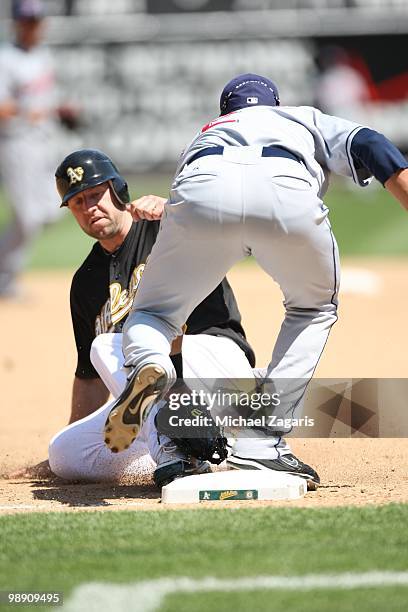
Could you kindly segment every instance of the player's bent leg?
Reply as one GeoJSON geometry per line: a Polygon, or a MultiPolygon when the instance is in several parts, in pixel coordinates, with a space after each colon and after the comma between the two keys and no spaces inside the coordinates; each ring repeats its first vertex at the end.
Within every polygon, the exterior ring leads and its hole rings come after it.
{"type": "Polygon", "coordinates": [[[106,444],[114,454],[128,449],[141,430],[145,412],[150,409],[153,401],[159,401],[167,387],[167,378],[164,369],[156,363],[143,365],[139,370],[134,369],[129,378],[128,383],[124,390],[114,403],[107,417],[104,430],[104,438],[106,444]]]}
{"type": "MultiPolygon", "coordinates": [[[[254,377],[261,378],[265,376],[266,368],[252,369],[244,352],[233,340],[227,337],[204,334],[184,335],[182,348],[183,366],[183,373],[185,378],[194,378],[211,379],[220,378],[225,379],[246,378],[250,379],[254,377]]],[[[127,371],[124,367],[124,358],[122,350],[122,333],[108,333],[98,335],[92,343],[91,352],[91,361],[103,381],[114,397],[122,392],[126,384],[126,377],[127,371]]]]}
{"type": "MultiPolygon", "coordinates": [[[[230,391],[243,391],[243,385],[252,392],[255,384],[254,372],[243,350],[230,338],[200,334],[185,336],[183,340],[183,373],[189,387],[211,393],[218,388],[220,381],[223,387],[227,386],[230,391]],[[197,386],[193,385],[197,379],[197,386]]],[[[194,473],[202,473],[208,470],[208,464],[196,463],[182,454],[174,443],[167,437],[154,435],[152,430],[152,434],[148,440],[149,451],[157,464],[154,477],[157,485],[162,486],[175,478],[181,477],[194,473]]],[[[263,451],[269,459],[277,460],[279,456],[279,450],[289,455],[291,449],[282,438],[274,438],[272,450],[270,446],[271,438],[267,439],[268,445],[267,450],[259,448],[259,439],[254,438],[254,432],[246,432],[248,437],[230,441],[235,444],[230,459],[232,463],[226,462],[232,467],[238,469],[261,469],[254,466],[252,461],[250,466],[238,464],[239,458],[235,462],[236,447],[244,456],[247,451],[250,457],[253,451],[255,456],[261,455],[263,451]]],[[[278,462],[272,463],[273,468],[277,469],[278,462]]]]}
{"type": "MultiPolygon", "coordinates": [[[[107,333],[98,335],[92,343],[90,355],[92,363],[101,378],[114,397],[116,398],[126,389],[128,369],[124,366],[124,357],[122,349],[122,333],[107,333]]],[[[157,431],[154,424],[155,405],[153,406],[146,420],[142,419],[141,428],[137,438],[138,442],[146,442],[151,435],[155,441],[157,438],[157,431]]],[[[152,457],[156,457],[153,452],[152,457]]]]}
{"type": "MultiPolygon", "coordinates": [[[[339,271],[337,246],[327,219],[327,210],[317,197],[309,181],[302,176],[303,168],[294,162],[293,173],[299,172],[299,176],[273,176],[273,166],[268,167],[268,173],[257,167],[249,168],[253,181],[249,181],[247,197],[252,203],[252,217],[246,221],[246,239],[257,261],[272,278],[279,283],[285,297],[286,314],[266,373],[279,387],[281,404],[279,408],[285,417],[296,418],[308,383],[313,374],[325,345],[331,327],[337,319],[337,296],[339,281],[339,271]]],[[[250,469],[269,469],[296,473],[305,477],[313,488],[320,480],[315,471],[288,452],[288,448],[275,443],[273,437],[258,440],[238,440],[229,464],[250,469]]]]}
{"type": "MultiPolygon", "coordinates": [[[[200,378],[200,388],[210,392],[217,379],[222,379],[230,388],[239,390],[245,382],[252,391],[254,383],[266,373],[266,368],[253,369],[241,348],[232,339],[202,334],[195,336],[185,336],[183,340],[183,372],[185,378],[200,378]]],[[[275,460],[281,456],[291,454],[290,445],[282,437],[269,435],[266,439],[261,438],[252,431],[242,432],[233,443],[232,453],[227,462],[231,467],[238,468],[238,460],[234,463],[234,456],[275,460]]]]}
{"type": "MultiPolygon", "coordinates": [[[[126,387],[128,370],[124,365],[124,358],[122,348],[122,333],[108,333],[98,335],[92,343],[90,355],[92,363],[103,381],[114,397],[116,398],[122,394],[126,387]]],[[[145,443],[151,436],[155,441],[157,438],[157,432],[153,418],[155,410],[153,406],[150,417],[144,419],[143,410],[138,410],[139,419],[137,424],[140,429],[136,444],[145,443]]],[[[120,445],[121,439],[118,444],[117,436],[123,436],[123,427],[120,422],[114,437],[112,437],[111,431],[104,431],[109,440],[109,449],[112,445],[115,450],[120,445]]],[[[125,423],[125,433],[128,437],[126,444],[130,445],[136,437],[134,427],[125,423]]],[[[107,413],[106,418],[110,417],[110,413],[107,413]]],[[[148,401],[146,407],[152,402],[148,401]]]]}
{"type": "Polygon", "coordinates": [[[95,481],[118,481],[122,479],[137,480],[144,474],[151,474],[154,468],[154,464],[148,454],[148,450],[143,440],[136,440],[128,450],[118,455],[112,453],[104,443],[103,432],[106,418],[115,400],[111,400],[94,413],[66,427],[54,436],[49,445],[49,459],[51,470],[59,477],[70,480],[95,481]]]}
{"type": "MultiPolygon", "coordinates": [[[[200,334],[185,336],[183,342],[183,368],[185,377],[189,379],[198,379],[198,388],[208,388],[215,379],[231,380],[232,385],[237,378],[250,380],[253,376],[251,367],[245,354],[235,342],[227,337],[200,334]]],[[[101,334],[95,338],[91,350],[91,361],[100,376],[113,395],[117,397],[125,389],[126,379],[126,373],[122,348],[122,334],[118,333],[101,334]]],[[[154,407],[143,425],[137,440],[146,442],[150,439],[149,450],[154,462],[158,461],[160,446],[155,425],[151,418],[154,412],[154,407]]]]}
{"type": "MultiPolygon", "coordinates": [[[[237,390],[240,388],[238,379],[252,381],[254,380],[252,369],[244,352],[234,341],[226,337],[214,336],[206,334],[184,335],[182,352],[183,358],[183,374],[189,388],[209,392],[213,391],[217,386],[217,381],[228,382],[228,386],[237,390]]],[[[210,471],[210,465],[206,462],[184,454],[171,439],[165,436],[158,436],[151,428],[151,433],[148,439],[149,452],[157,465],[154,475],[155,484],[160,488],[175,479],[193,474],[200,474],[210,471]]]]}
{"type": "MultiPolygon", "coordinates": [[[[119,446],[115,440],[115,448],[120,451],[125,448],[137,431],[140,419],[139,408],[143,408],[151,397],[160,397],[175,381],[175,370],[169,357],[171,341],[179,334],[190,313],[221,281],[230,267],[244,255],[241,242],[236,240],[235,248],[231,248],[226,235],[210,234],[213,248],[208,249],[206,241],[197,239],[195,223],[198,219],[190,217],[196,215],[202,201],[207,202],[215,198],[216,190],[211,179],[199,186],[199,195],[183,194],[173,191],[178,201],[166,207],[166,212],[158,239],[154,245],[133,305],[133,309],[126,322],[123,333],[123,347],[126,359],[126,366],[134,368],[125,391],[118,399],[106,424],[108,440],[112,440],[112,433],[120,429],[119,446]],[[187,201],[195,201],[195,206],[191,207],[183,204],[187,201]],[[191,279],[197,279],[201,281],[191,283],[191,279]],[[206,266],[201,265],[205,257],[206,266]]],[[[204,223],[199,227],[202,234],[214,227],[203,214],[204,223]]],[[[193,190],[198,188],[194,183],[193,190]]]]}
{"type": "Polygon", "coordinates": [[[327,218],[328,209],[324,206],[308,183],[295,177],[275,177],[276,183],[269,182],[271,193],[276,192],[276,207],[274,223],[270,228],[274,233],[271,241],[267,222],[256,224],[253,229],[256,234],[253,251],[254,256],[267,273],[278,283],[284,295],[286,314],[273,351],[267,374],[285,388],[285,407],[290,405],[295,409],[300,405],[307,385],[314,372],[327,341],[330,330],[337,319],[337,301],[340,273],[337,245],[327,218]]]}
{"type": "Polygon", "coordinates": [[[107,388],[115,398],[119,396],[126,386],[128,370],[124,366],[124,358],[122,348],[122,333],[106,333],[96,336],[91,346],[90,357],[92,363],[107,388]]]}
{"type": "Polygon", "coordinates": [[[234,379],[254,379],[254,375],[253,370],[244,352],[237,343],[227,337],[204,334],[198,334],[196,335],[185,335],[183,338],[182,353],[183,359],[183,372],[184,378],[213,379],[231,379],[231,383],[234,384],[234,379]]]}
{"type": "Polygon", "coordinates": [[[236,203],[235,190],[239,184],[235,174],[226,176],[214,161],[201,159],[191,168],[186,168],[182,178],[178,177],[172,187],[170,200],[166,206],[158,238],[153,247],[134,301],[132,310],[124,327],[124,351],[127,364],[138,368],[147,363],[158,363],[170,378],[175,374],[168,357],[170,341],[178,335],[194,308],[208,296],[222,280],[233,264],[243,258],[246,254],[241,242],[240,213],[230,211],[224,224],[219,223],[220,211],[215,209],[212,203],[218,202],[225,189],[225,181],[231,181],[230,195],[232,202],[236,203]],[[202,180],[196,180],[202,174],[202,180]]]}

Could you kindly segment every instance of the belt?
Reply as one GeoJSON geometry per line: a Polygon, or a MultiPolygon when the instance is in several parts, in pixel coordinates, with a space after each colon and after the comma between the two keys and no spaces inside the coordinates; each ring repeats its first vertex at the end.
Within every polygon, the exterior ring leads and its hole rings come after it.
{"type": "MultiPolygon", "coordinates": [[[[282,147],[278,146],[263,146],[261,157],[279,157],[291,159],[300,163],[301,159],[293,153],[282,147]]],[[[224,151],[224,146],[213,146],[200,150],[188,161],[188,165],[189,164],[198,159],[205,156],[214,155],[223,155],[224,151]]]]}

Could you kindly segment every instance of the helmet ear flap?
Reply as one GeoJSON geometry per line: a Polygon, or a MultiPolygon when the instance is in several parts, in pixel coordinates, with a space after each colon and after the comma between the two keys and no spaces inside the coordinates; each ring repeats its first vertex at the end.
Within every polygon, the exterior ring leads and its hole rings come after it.
{"type": "Polygon", "coordinates": [[[87,189],[101,184],[105,182],[109,184],[112,192],[115,196],[119,208],[125,209],[125,204],[129,202],[130,198],[127,184],[110,158],[104,153],[95,149],[81,149],[72,153],[66,157],[57,169],[55,175],[58,192],[61,198],[61,206],[66,206],[69,198],[78,193],[87,189]]]}
{"type": "Polygon", "coordinates": [[[115,197],[115,204],[117,208],[123,211],[126,207],[126,204],[130,202],[130,196],[127,183],[122,179],[115,178],[108,181],[112,191],[115,197]]]}

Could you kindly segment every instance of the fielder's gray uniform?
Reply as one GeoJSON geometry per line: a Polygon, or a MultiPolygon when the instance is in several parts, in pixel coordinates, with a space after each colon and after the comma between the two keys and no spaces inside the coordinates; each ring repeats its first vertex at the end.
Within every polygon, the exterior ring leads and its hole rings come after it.
{"type": "MultiPolygon", "coordinates": [[[[124,351],[127,364],[138,368],[152,362],[163,366],[170,379],[175,375],[168,355],[171,340],[177,335],[192,309],[216,286],[234,264],[244,257],[252,254],[264,270],[279,284],[284,296],[286,314],[266,373],[273,379],[297,379],[290,389],[290,402],[295,407],[300,401],[322,353],[331,327],[337,318],[337,303],[340,275],[337,245],[328,220],[328,209],[322,202],[330,171],[353,178],[356,183],[364,185],[371,181],[370,172],[363,168],[357,168],[350,154],[350,144],[362,126],[324,114],[314,108],[258,106],[245,108],[218,118],[204,128],[186,149],[179,163],[157,242],[153,249],[124,331],[124,351]],[[271,145],[284,148],[281,158],[278,148],[272,157],[266,156],[271,145]],[[222,146],[222,154],[210,155],[208,149],[222,146]]],[[[276,440],[271,438],[251,449],[248,440],[238,440],[234,452],[245,456],[270,457],[276,440]]]]}
{"type": "Polygon", "coordinates": [[[56,126],[53,111],[56,106],[56,92],[51,59],[47,50],[41,47],[24,50],[16,45],[7,44],[0,49],[0,104],[11,100],[17,105],[18,114],[10,119],[0,121],[0,165],[1,181],[12,207],[14,217],[12,223],[0,237],[0,294],[8,292],[12,287],[16,275],[23,266],[27,249],[39,230],[46,224],[55,220],[61,214],[55,204],[56,198],[54,179],[55,158],[54,143],[56,126]],[[33,114],[38,114],[39,120],[33,120],[33,114]]]}

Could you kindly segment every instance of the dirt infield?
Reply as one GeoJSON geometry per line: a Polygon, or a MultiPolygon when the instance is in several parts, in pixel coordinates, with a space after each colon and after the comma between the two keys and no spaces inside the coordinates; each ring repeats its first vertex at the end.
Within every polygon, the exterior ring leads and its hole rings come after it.
{"type": "MultiPolygon", "coordinates": [[[[68,305],[70,273],[32,273],[26,277],[27,300],[18,303],[0,302],[0,315],[2,323],[2,340],[0,348],[0,370],[2,394],[2,416],[0,473],[6,474],[23,465],[31,465],[45,458],[50,437],[66,423],[68,417],[73,371],[75,366],[75,350],[68,305]]],[[[354,260],[344,262],[343,286],[339,321],[333,330],[316,374],[321,377],[365,377],[408,378],[406,307],[408,290],[408,260],[354,260]]],[[[301,458],[315,466],[321,475],[323,486],[299,502],[288,502],[289,505],[315,506],[399,502],[408,502],[408,445],[406,439],[373,439],[358,437],[345,440],[335,439],[293,440],[293,449],[301,458]]],[[[157,493],[147,479],[140,483],[118,486],[69,484],[58,481],[9,480],[4,477],[0,482],[0,512],[86,508],[113,509],[117,508],[140,509],[161,508],[157,493]]],[[[282,318],[283,309],[279,289],[256,266],[242,265],[231,271],[230,280],[236,292],[249,338],[257,352],[258,365],[266,364],[282,318]]]]}

